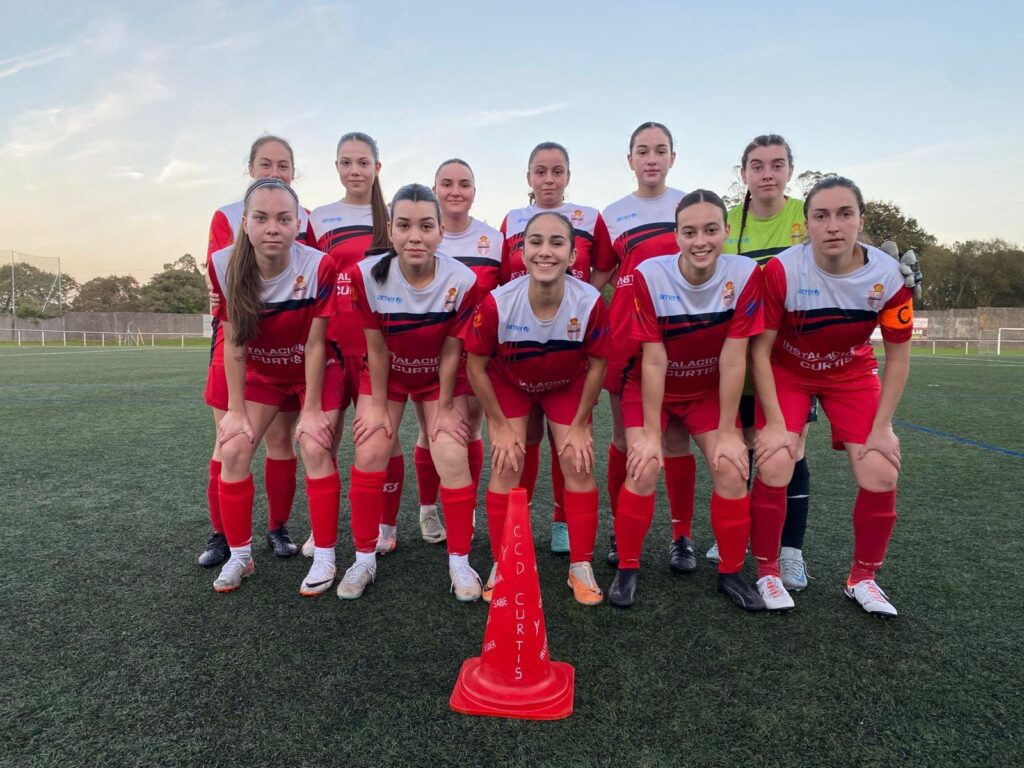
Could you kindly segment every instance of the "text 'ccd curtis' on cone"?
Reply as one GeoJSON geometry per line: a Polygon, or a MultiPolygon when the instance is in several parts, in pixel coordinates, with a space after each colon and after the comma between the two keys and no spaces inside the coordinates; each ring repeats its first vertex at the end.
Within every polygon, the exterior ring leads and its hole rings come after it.
{"type": "Polygon", "coordinates": [[[526,492],[518,488],[511,491],[501,546],[493,597],[490,605],[481,655],[467,659],[462,666],[450,700],[450,709],[466,714],[525,719],[550,720],[566,718],[573,713],[574,685],[574,669],[569,663],[550,661],[526,492]]]}

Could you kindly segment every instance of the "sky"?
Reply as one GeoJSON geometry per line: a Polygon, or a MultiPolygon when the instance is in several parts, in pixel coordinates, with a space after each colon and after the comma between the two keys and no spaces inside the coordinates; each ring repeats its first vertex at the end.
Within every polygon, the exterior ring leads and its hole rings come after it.
{"type": "Polygon", "coordinates": [[[781,133],[793,147],[796,170],[832,171],[853,177],[868,198],[893,201],[942,242],[999,237],[1024,245],[1024,218],[1016,210],[1024,175],[1024,11],[1017,3],[977,2],[945,7],[919,2],[778,3],[583,2],[360,2],[327,4],[187,0],[177,3],[21,3],[5,9],[0,34],[0,159],[7,181],[0,189],[0,249],[61,259],[62,270],[82,282],[107,274],[131,274],[143,281],[186,252],[205,258],[208,225],[215,208],[240,199],[247,184],[246,161],[250,142],[267,131],[289,138],[296,153],[296,189],[308,209],[336,200],[343,194],[333,163],[337,138],[350,130],[367,131],[380,144],[384,196],[411,181],[430,183],[438,163],[455,155],[471,162],[479,188],[473,214],[497,227],[507,210],[526,204],[526,163],[533,145],[551,139],[569,148],[572,176],[567,199],[600,209],[636,188],[625,158],[632,129],[647,119],[666,123],[674,133],[678,158],[668,182],[677,188],[728,191],[743,148],[756,134],[781,133]]]}

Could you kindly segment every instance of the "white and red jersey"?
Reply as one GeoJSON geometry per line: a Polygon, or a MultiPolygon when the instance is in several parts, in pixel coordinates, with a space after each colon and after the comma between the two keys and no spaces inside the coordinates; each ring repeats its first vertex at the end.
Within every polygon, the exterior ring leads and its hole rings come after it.
{"type": "MultiPolygon", "coordinates": [[[[208,241],[208,258],[215,252],[232,245],[240,229],[244,210],[244,201],[239,201],[219,208],[215,213],[211,222],[208,241]]],[[[309,213],[305,208],[299,207],[299,232],[296,240],[301,243],[306,243],[309,213]]]]}
{"type": "Polygon", "coordinates": [[[453,258],[471,269],[476,274],[478,287],[481,293],[488,292],[497,287],[501,262],[503,238],[501,233],[483,222],[470,217],[469,227],[462,232],[454,233],[446,230],[438,252],[446,256],[453,258]]]}
{"type": "Polygon", "coordinates": [[[576,258],[571,270],[571,275],[585,282],[589,282],[591,271],[610,271],[616,267],[616,259],[606,224],[600,213],[594,208],[564,202],[559,208],[543,209],[534,205],[510,211],[502,222],[501,230],[504,240],[502,249],[500,283],[504,284],[527,274],[523,259],[523,236],[526,225],[533,216],[542,212],[552,212],[560,214],[570,221],[573,229],[576,258]]]}
{"type": "Polygon", "coordinates": [[[352,301],[352,275],[356,264],[363,259],[372,244],[373,232],[373,217],[371,204],[349,204],[338,201],[314,209],[309,218],[309,243],[330,256],[338,276],[337,284],[336,312],[329,322],[327,334],[328,339],[337,344],[344,355],[364,355],[366,351],[365,337],[360,319],[354,312],[352,301]]]}
{"type": "MultiPolygon", "coordinates": [[[[702,285],[691,285],[680,272],[679,254],[651,258],[636,267],[634,274],[633,293],[635,307],[631,333],[636,342],[660,342],[664,344],[668,362],[665,381],[664,402],[675,402],[716,397],[719,389],[719,358],[726,338],[748,338],[764,331],[762,304],[762,278],[756,263],[745,257],[722,255],[717,260],[714,276],[702,285]]],[[[632,381],[641,382],[642,352],[628,374],[632,381]]]]}
{"type": "MultiPolygon", "coordinates": [[[[331,261],[319,251],[295,242],[290,251],[288,265],[281,274],[268,280],[260,280],[262,305],[258,335],[247,344],[246,368],[263,378],[282,383],[295,384],[304,382],[304,349],[313,318],[328,318],[334,311],[335,274],[331,261]]],[[[227,272],[233,248],[229,247],[215,252],[210,258],[210,279],[220,299],[216,312],[220,321],[228,321],[227,272]]]]}
{"type": "Polygon", "coordinates": [[[529,276],[524,276],[493,290],[479,306],[464,336],[465,350],[470,353],[491,358],[487,368],[525,392],[538,393],[557,389],[584,375],[588,367],[588,357],[605,358],[610,332],[606,307],[599,292],[592,285],[566,275],[563,299],[555,316],[549,320],[538,320],[532,309],[529,298],[529,276]]]}
{"type": "MultiPolygon", "coordinates": [[[[614,291],[609,308],[610,321],[613,328],[625,328],[630,322],[633,312],[632,289],[633,272],[638,265],[650,258],[678,253],[678,246],[675,236],[675,209],[685,192],[668,187],[663,194],[653,198],[642,198],[633,193],[609,205],[603,213],[618,262],[618,271],[614,291]]],[[[615,337],[609,357],[609,368],[623,368],[630,357],[638,351],[638,347],[628,333],[615,337]]]]}
{"type": "Polygon", "coordinates": [[[365,328],[375,329],[383,334],[390,356],[389,387],[396,387],[409,392],[417,392],[437,386],[441,351],[447,336],[461,338],[463,330],[480,298],[476,288],[476,278],[471,269],[450,258],[435,255],[435,275],[430,284],[421,288],[412,287],[401,272],[397,256],[393,257],[386,280],[379,284],[371,273],[372,267],[388,255],[366,257],[352,271],[353,305],[365,328]]]}
{"type": "Polygon", "coordinates": [[[877,248],[863,244],[866,263],[855,271],[841,275],[832,275],[819,268],[814,260],[811,243],[803,243],[783,251],[768,262],[764,269],[765,327],[779,332],[772,351],[772,362],[799,376],[815,381],[835,383],[857,380],[877,373],[877,364],[869,340],[872,332],[878,325],[885,340],[898,343],[910,341],[913,324],[912,292],[905,286],[898,262],[877,248]]]}

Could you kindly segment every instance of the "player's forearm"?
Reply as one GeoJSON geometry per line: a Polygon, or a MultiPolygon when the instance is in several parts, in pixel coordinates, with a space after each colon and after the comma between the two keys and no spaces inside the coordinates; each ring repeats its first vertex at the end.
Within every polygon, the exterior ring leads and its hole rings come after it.
{"type": "Polygon", "coordinates": [[[461,341],[457,338],[449,336],[445,340],[442,347],[439,366],[439,407],[446,408],[452,407],[454,395],[455,383],[461,356],[462,346],[461,341]]]}
{"type": "Polygon", "coordinates": [[[486,371],[488,358],[476,355],[469,354],[467,358],[467,375],[474,392],[486,415],[489,423],[495,428],[505,426],[507,421],[499,405],[492,385],[486,371]]]}
{"type": "Polygon", "coordinates": [[[390,368],[390,356],[380,332],[367,330],[366,334],[367,342],[367,365],[371,387],[371,400],[378,406],[387,407],[387,391],[390,368]]]}
{"type": "Polygon", "coordinates": [[[641,387],[644,421],[644,429],[656,433],[661,431],[661,411],[663,406],[665,383],[667,368],[667,359],[663,345],[645,344],[641,369],[641,387]]]}
{"type": "Polygon", "coordinates": [[[747,339],[727,339],[723,347],[719,360],[719,390],[720,414],[719,431],[737,431],[736,420],[746,372],[746,359],[747,339]]]}
{"type": "Polygon", "coordinates": [[[778,400],[771,360],[771,351],[777,332],[773,331],[766,331],[754,339],[751,346],[751,363],[756,393],[766,420],[766,424],[779,425],[784,424],[784,418],[778,400]]]}
{"type": "Polygon", "coordinates": [[[232,329],[229,323],[224,323],[223,334],[225,374],[228,388],[228,411],[240,412],[244,410],[245,390],[245,364],[247,353],[247,346],[236,346],[232,340],[232,329]]]}
{"type": "Polygon", "coordinates": [[[578,408],[571,426],[584,427],[588,424],[593,409],[597,402],[604,379],[607,363],[604,358],[588,357],[588,368],[578,408]]]}
{"type": "Polygon", "coordinates": [[[307,339],[304,350],[305,393],[303,411],[318,411],[322,409],[322,393],[326,351],[323,333],[316,334],[311,327],[310,335],[307,339]]]}

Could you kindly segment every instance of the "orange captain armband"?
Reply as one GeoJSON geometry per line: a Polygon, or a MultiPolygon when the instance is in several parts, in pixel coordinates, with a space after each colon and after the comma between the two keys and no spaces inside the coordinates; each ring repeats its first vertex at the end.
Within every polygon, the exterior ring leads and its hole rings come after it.
{"type": "Polygon", "coordinates": [[[909,334],[913,326],[913,309],[912,298],[908,298],[906,301],[896,306],[887,308],[880,313],[879,322],[880,326],[887,331],[902,332],[909,334]]]}

